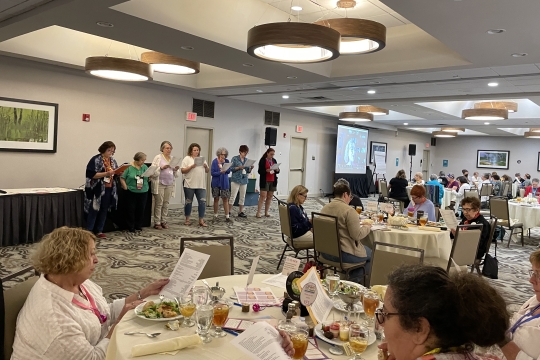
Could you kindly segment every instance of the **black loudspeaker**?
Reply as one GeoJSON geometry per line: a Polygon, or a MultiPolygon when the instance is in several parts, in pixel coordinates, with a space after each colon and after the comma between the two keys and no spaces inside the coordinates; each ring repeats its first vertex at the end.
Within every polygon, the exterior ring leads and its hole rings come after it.
{"type": "Polygon", "coordinates": [[[416,144],[409,144],[408,153],[409,156],[415,156],[416,154],[416,144]]]}
{"type": "Polygon", "coordinates": [[[436,142],[437,138],[431,138],[431,146],[436,146],[436,142]]]}
{"type": "Polygon", "coordinates": [[[277,128],[270,127],[266,127],[265,132],[265,145],[270,146],[274,146],[276,145],[277,137],[277,128]]]}

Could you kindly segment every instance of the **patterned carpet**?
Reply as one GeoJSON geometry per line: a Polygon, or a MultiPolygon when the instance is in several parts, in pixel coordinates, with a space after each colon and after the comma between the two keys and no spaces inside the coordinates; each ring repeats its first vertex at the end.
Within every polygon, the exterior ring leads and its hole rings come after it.
{"type": "MultiPolygon", "coordinates": [[[[207,216],[208,228],[202,228],[196,225],[184,226],[183,209],[172,209],[170,213],[169,230],[156,230],[152,228],[145,228],[139,235],[125,232],[113,232],[107,234],[107,239],[100,240],[97,247],[99,262],[92,280],[102,286],[105,296],[112,299],[126,296],[136,291],[154,279],[168,277],[179,257],[179,243],[181,237],[220,236],[233,236],[235,249],[235,274],[244,274],[248,272],[253,257],[260,255],[257,273],[274,274],[283,248],[277,210],[277,204],[273,201],[270,218],[255,219],[255,207],[246,207],[248,218],[236,218],[236,207],[232,222],[226,223],[221,209],[219,220],[213,220],[210,207],[207,216]]],[[[499,246],[498,254],[499,264],[499,280],[489,280],[501,293],[512,308],[525,302],[533,293],[528,282],[529,254],[534,251],[540,240],[540,229],[531,232],[531,238],[525,237],[525,248],[512,242],[509,250],[499,246]]],[[[0,248],[0,278],[21,270],[30,265],[30,254],[34,245],[0,248]]],[[[309,198],[305,205],[308,214],[312,211],[319,211],[328,200],[320,198],[309,198]]],[[[10,287],[15,282],[5,282],[4,287],[10,287]]],[[[14,280],[22,281],[23,277],[14,280]]]]}

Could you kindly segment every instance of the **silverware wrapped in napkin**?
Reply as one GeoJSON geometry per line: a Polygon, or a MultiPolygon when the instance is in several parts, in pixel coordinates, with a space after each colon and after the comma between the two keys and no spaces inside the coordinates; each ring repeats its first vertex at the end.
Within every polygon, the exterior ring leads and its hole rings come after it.
{"type": "Polygon", "coordinates": [[[198,335],[194,334],[189,336],[182,336],[166,340],[144,344],[140,344],[133,346],[132,351],[132,357],[136,357],[153,354],[176,351],[190,346],[202,344],[202,341],[198,335]]]}

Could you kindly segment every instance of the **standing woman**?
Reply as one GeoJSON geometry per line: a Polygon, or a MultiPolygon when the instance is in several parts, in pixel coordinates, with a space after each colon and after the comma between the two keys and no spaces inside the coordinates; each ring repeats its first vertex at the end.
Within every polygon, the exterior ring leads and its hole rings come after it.
{"type": "Polygon", "coordinates": [[[258,172],[260,176],[260,194],[256,216],[257,218],[261,218],[261,211],[263,203],[265,204],[265,216],[270,218],[269,211],[273,195],[273,193],[277,187],[277,175],[280,170],[271,170],[270,167],[278,162],[274,159],[275,151],[273,148],[268,148],[259,161],[258,168],[258,172]]]}
{"type": "Polygon", "coordinates": [[[120,179],[121,184],[123,189],[128,191],[126,196],[127,200],[127,220],[128,228],[129,232],[142,231],[142,221],[147,197],[148,187],[148,178],[141,175],[149,168],[144,163],[147,157],[143,152],[137,152],[134,156],[133,161],[128,169],[126,169],[120,179]]]}
{"type": "Polygon", "coordinates": [[[223,206],[226,217],[226,221],[230,223],[229,212],[229,203],[230,193],[228,173],[232,170],[230,166],[227,170],[223,169],[223,164],[229,163],[228,156],[228,150],[221,146],[216,152],[216,159],[212,160],[211,170],[212,182],[211,180],[212,195],[214,199],[213,210],[214,208],[214,218],[217,219],[218,215],[219,198],[223,198],[223,206]]]}
{"type": "Polygon", "coordinates": [[[240,192],[239,203],[239,210],[238,217],[247,217],[243,210],[248,181],[248,174],[253,169],[253,165],[250,167],[246,167],[245,164],[247,160],[247,156],[249,149],[247,145],[241,145],[239,149],[239,155],[233,157],[231,161],[232,176],[231,177],[231,196],[229,200],[229,207],[232,208],[238,192],[240,192]]]}
{"type": "Polygon", "coordinates": [[[203,227],[207,226],[204,219],[206,204],[206,173],[210,172],[206,161],[204,161],[203,166],[197,166],[194,159],[200,156],[200,145],[196,143],[192,143],[188,149],[188,155],[182,160],[181,171],[184,176],[183,187],[184,185],[185,203],[185,225],[191,225],[190,217],[192,209],[192,203],[194,195],[197,197],[198,205],[199,225],[203,227]]]}
{"type": "Polygon", "coordinates": [[[105,141],[98,149],[99,153],[91,158],[86,167],[86,175],[84,209],[87,216],[87,230],[93,232],[95,227],[97,238],[106,238],[106,234],[102,234],[107,214],[110,207],[116,208],[117,204],[117,191],[116,184],[114,180],[114,170],[118,167],[116,162],[112,157],[116,149],[115,144],[111,141],[105,141]]]}
{"type": "Polygon", "coordinates": [[[173,168],[169,165],[172,159],[171,154],[173,148],[171,143],[168,141],[162,141],[160,148],[161,154],[157,155],[154,159],[152,163],[153,166],[157,166],[157,170],[151,178],[152,184],[152,192],[154,195],[154,229],[167,229],[170,227],[167,224],[168,209],[170,198],[175,196],[175,179],[179,176],[178,172],[179,166],[173,168]]]}

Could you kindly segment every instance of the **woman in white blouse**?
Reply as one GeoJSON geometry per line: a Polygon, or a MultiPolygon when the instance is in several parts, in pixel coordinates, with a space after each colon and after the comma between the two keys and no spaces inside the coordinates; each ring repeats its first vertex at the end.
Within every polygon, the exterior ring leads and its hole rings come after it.
{"type": "Polygon", "coordinates": [[[183,187],[184,185],[185,205],[184,209],[185,213],[185,225],[191,225],[190,216],[191,216],[193,196],[196,196],[198,204],[199,225],[203,227],[207,226],[204,220],[206,205],[206,175],[210,169],[206,161],[204,161],[202,165],[198,166],[195,162],[195,158],[200,157],[200,145],[196,143],[191,143],[188,149],[188,155],[182,160],[181,171],[184,176],[183,187]]]}
{"type": "Polygon", "coordinates": [[[465,196],[465,190],[470,190],[471,186],[469,185],[468,180],[465,176],[459,176],[456,180],[460,183],[460,187],[456,192],[456,189],[452,188],[452,195],[454,195],[456,204],[462,203],[461,202],[461,201],[465,196]]]}
{"type": "Polygon", "coordinates": [[[96,360],[105,359],[110,338],[115,327],[127,311],[134,309],[145,297],[158,294],[169,281],[168,279],[157,280],[136,293],[124,299],[115,300],[110,305],[103,296],[101,288],[89,280],[98,262],[95,249],[95,237],[91,232],[78,228],[61,227],[46,235],[39,244],[33,259],[35,269],[42,274],[32,289],[17,319],[16,332],[13,348],[12,360],[42,359],[49,360],[67,359],[74,360],[96,360]]]}
{"type": "Polygon", "coordinates": [[[532,285],[535,295],[530,298],[513,316],[511,320],[510,327],[506,335],[507,339],[502,343],[498,344],[507,360],[525,360],[540,359],[540,323],[540,250],[535,250],[530,256],[529,260],[533,269],[529,270],[530,277],[529,281],[532,285]]]}
{"type": "Polygon", "coordinates": [[[168,141],[163,141],[161,144],[160,149],[162,153],[157,155],[153,160],[152,165],[157,167],[156,171],[150,179],[152,183],[152,192],[154,196],[154,228],[159,229],[168,229],[167,221],[169,201],[171,197],[175,198],[176,178],[179,176],[178,171],[180,166],[171,167],[170,165],[172,158],[171,153],[173,148],[171,143],[168,141]]]}

